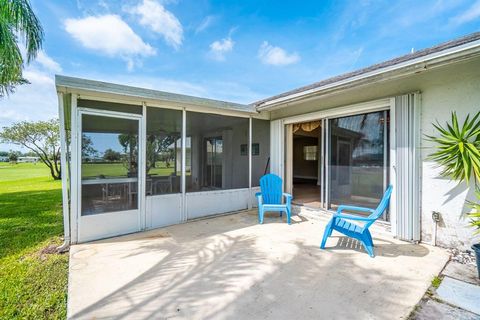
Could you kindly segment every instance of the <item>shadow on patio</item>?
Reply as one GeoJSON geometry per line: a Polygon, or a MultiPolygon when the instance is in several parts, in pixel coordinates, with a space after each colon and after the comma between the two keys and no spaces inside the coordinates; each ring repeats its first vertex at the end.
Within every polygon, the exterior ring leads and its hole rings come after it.
{"type": "MultiPolygon", "coordinates": [[[[430,251],[429,251],[428,247],[406,242],[398,243],[382,238],[373,238],[375,254],[376,256],[393,257],[405,256],[420,257],[428,255],[430,251]]],[[[326,247],[326,250],[353,250],[367,254],[367,253],[360,241],[344,236],[333,236],[332,238],[337,240],[336,246],[326,247]]]]}
{"type": "Polygon", "coordinates": [[[408,244],[391,239],[375,239],[379,256],[373,260],[361,250],[349,248],[342,236],[329,242],[337,241],[337,246],[327,251],[318,248],[324,225],[322,221],[308,220],[289,226],[284,223],[269,223],[259,226],[251,212],[198,221],[125,237],[76,246],[72,247],[69,295],[69,316],[73,318],[100,319],[104,318],[129,319],[175,318],[202,319],[244,318],[249,319],[336,318],[398,318],[407,315],[423,294],[433,275],[439,271],[448,257],[440,249],[408,244]]]}

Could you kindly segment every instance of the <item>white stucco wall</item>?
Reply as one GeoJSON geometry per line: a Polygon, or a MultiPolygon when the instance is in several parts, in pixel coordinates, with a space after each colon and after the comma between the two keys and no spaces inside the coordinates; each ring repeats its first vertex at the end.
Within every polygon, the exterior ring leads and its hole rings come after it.
{"type": "MultiPolygon", "coordinates": [[[[472,243],[480,241],[477,237],[475,241],[472,236],[472,228],[468,226],[468,219],[465,214],[471,210],[465,200],[475,201],[473,184],[469,187],[439,176],[441,169],[427,159],[428,154],[434,151],[429,141],[422,138],[422,241],[429,242],[434,241],[434,223],[432,219],[432,212],[437,210],[441,215],[441,220],[437,227],[436,240],[438,245],[449,247],[459,247],[463,249],[468,249],[472,243]]],[[[422,117],[421,122],[422,134],[431,135],[438,135],[431,123],[437,120],[443,125],[451,119],[451,112],[456,111],[461,124],[468,113],[473,114],[480,111],[480,69],[469,69],[466,65],[445,77],[433,79],[424,83],[421,89],[422,95],[422,117]]]]}

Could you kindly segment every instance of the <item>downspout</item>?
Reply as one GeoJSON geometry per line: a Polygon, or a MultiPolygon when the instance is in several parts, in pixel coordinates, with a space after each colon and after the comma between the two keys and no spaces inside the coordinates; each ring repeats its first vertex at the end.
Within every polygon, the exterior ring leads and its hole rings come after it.
{"type": "Polygon", "coordinates": [[[60,156],[61,168],[62,194],[63,219],[64,231],[64,243],[56,249],[60,252],[64,252],[68,251],[70,244],[70,225],[68,193],[67,168],[67,150],[65,130],[64,104],[63,93],[59,92],[58,95],[59,117],[60,142],[61,148],[60,156]]]}

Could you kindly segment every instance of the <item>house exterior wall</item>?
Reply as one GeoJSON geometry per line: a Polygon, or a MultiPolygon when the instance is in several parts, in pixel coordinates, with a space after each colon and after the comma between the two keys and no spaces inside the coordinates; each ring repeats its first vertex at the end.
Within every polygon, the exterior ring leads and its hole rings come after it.
{"type": "Polygon", "coordinates": [[[292,116],[390,97],[396,96],[411,92],[421,92],[420,111],[421,115],[419,135],[422,135],[420,145],[421,161],[421,238],[422,242],[433,243],[445,247],[456,247],[462,249],[468,249],[472,243],[480,241],[479,237],[473,237],[473,230],[468,225],[468,219],[465,214],[471,211],[466,201],[474,201],[475,197],[473,185],[458,184],[454,181],[439,176],[440,169],[426,157],[433,151],[431,143],[425,140],[424,135],[436,135],[432,122],[438,121],[442,124],[449,120],[452,111],[456,111],[461,122],[468,113],[473,114],[480,111],[480,59],[476,58],[447,66],[431,70],[426,69],[419,73],[394,80],[388,80],[343,91],[320,98],[301,101],[295,105],[271,111],[271,119],[276,120],[292,116]],[[432,211],[440,212],[441,220],[436,229],[432,217],[432,211]]]}
{"type": "MultiPolygon", "coordinates": [[[[254,133],[253,143],[260,143],[260,156],[252,158],[252,177],[259,176],[264,169],[265,160],[271,157],[270,171],[284,176],[284,163],[278,160],[283,159],[285,147],[282,143],[275,143],[284,140],[282,123],[276,120],[307,113],[402,95],[406,93],[417,92],[421,93],[421,122],[419,135],[436,134],[431,123],[437,120],[443,124],[450,118],[451,111],[456,111],[462,122],[468,113],[473,114],[480,111],[480,58],[472,59],[433,69],[426,66],[414,74],[394,79],[385,78],[377,82],[349,88],[320,97],[306,99],[269,113],[271,136],[254,133]]],[[[465,250],[474,242],[480,241],[480,237],[474,238],[472,229],[468,227],[468,220],[464,215],[470,210],[466,202],[475,200],[473,185],[459,184],[439,176],[440,171],[427,157],[433,150],[430,142],[421,139],[420,151],[421,155],[421,231],[422,241],[448,247],[458,247],[465,250]],[[434,211],[440,213],[441,221],[436,226],[431,217],[434,211]]],[[[229,211],[234,204],[235,209],[249,207],[248,201],[253,199],[254,189],[243,188],[240,197],[236,190],[226,190],[208,194],[194,193],[185,203],[186,210],[196,210],[191,217],[229,211]],[[205,203],[205,196],[215,197],[215,201],[207,201],[211,203],[220,203],[227,207],[205,208],[205,212],[198,211],[198,203],[205,203]],[[216,201],[226,197],[232,197],[225,201],[216,201]]],[[[75,131],[69,132],[71,128],[70,119],[74,129],[76,125],[76,94],[64,94],[65,128],[75,151],[78,146],[73,142],[78,141],[75,131]]],[[[72,201],[71,212],[72,226],[71,230],[73,242],[77,241],[77,194],[78,176],[72,175],[71,183],[72,201]]],[[[243,170],[233,170],[230,184],[248,180],[247,176],[238,174],[248,168],[248,158],[233,165],[243,170]]],[[[230,137],[232,148],[226,152],[230,155],[238,153],[240,144],[249,143],[244,134],[230,137]]],[[[199,158],[191,158],[191,165],[198,173],[199,158]]],[[[192,151],[196,148],[201,148],[201,140],[196,141],[192,139],[191,145],[192,151]]],[[[68,195],[68,187],[63,187],[64,193],[68,195]]],[[[213,110],[203,106],[205,112],[213,110]]],[[[257,182],[252,180],[252,186],[256,186],[257,182]]],[[[114,98],[123,101],[123,96],[114,98]]],[[[71,172],[78,169],[75,164],[71,172]]],[[[188,178],[199,179],[199,177],[192,176],[188,178]]],[[[70,148],[67,144],[63,150],[70,148]]],[[[110,101],[108,95],[105,100],[110,101]]],[[[146,205],[155,206],[151,203],[146,205]]]]}
{"type": "MultiPolygon", "coordinates": [[[[430,142],[422,139],[422,148],[421,152],[422,162],[422,241],[431,242],[435,241],[437,245],[448,247],[458,247],[467,250],[475,240],[472,235],[474,230],[468,226],[468,219],[465,215],[471,210],[465,201],[475,201],[474,187],[461,184],[439,176],[440,170],[434,163],[427,159],[428,155],[433,150],[430,142]],[[441,218],[437,228],[436,237],[434,222],[431,215],[434,211],[439,212],[441,218]]],[[[440,79],[433,79],[422,86],[422,117],[421,121],[422,135],[438,135],[431,123],[437,120],[443,125],[451,119],[451,112],[455,110],[462,124],[467,114],[472,115],[480,110],[480,65],[478,64],[470,69],[467,65],[440,79]]]]}

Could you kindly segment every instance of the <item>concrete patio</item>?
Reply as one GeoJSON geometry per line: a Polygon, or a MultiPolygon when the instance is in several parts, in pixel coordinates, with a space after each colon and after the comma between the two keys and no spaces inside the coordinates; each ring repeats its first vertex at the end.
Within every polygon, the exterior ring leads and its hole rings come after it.
{"type": "Polygon", "coordinates": [[[237,214],[201,220],[142,233],[73,246],[70,252],[70,266],[68,296],[68,317],[79,319],[266,319],[405,319],[430,285],[431,279],[441,271],[448,259],[447,252],[439,248],[423,245],[415,245],[393,239],[382,227],[374,227],[372,231],[376,248],[376,258],[370,258],[358,243],[335,233],[327,243],[328,250],[320,250],[319,246],[326,222],[326,217],[313,219],[294,215],[292,225],[288,225],[275,214],[267,215],[263,225],[258,225],[255,210],[237,214]]]}

